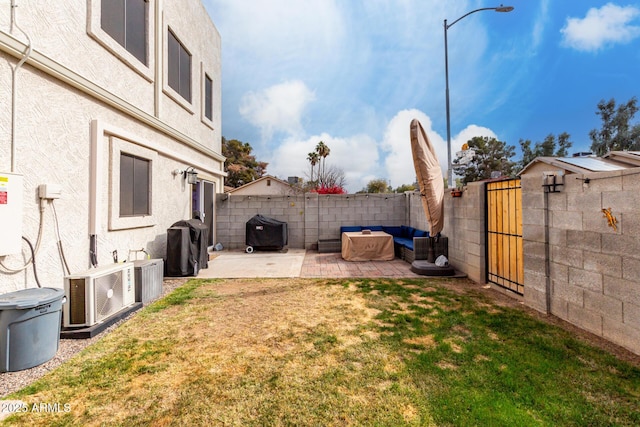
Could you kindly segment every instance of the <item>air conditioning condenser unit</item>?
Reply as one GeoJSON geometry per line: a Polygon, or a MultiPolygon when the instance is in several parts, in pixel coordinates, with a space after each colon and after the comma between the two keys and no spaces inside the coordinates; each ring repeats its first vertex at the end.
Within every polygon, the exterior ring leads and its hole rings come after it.
{"type": "Polygon", "coordinates": [[[67,303],[63,305],[63,326],[67,328],[92,326],[101,322],[135,303],[134,266],[133,261],[128,263],[114,264],[89,270],[83,273],[64,277],[64,287],[67,298],[67,303]]]}

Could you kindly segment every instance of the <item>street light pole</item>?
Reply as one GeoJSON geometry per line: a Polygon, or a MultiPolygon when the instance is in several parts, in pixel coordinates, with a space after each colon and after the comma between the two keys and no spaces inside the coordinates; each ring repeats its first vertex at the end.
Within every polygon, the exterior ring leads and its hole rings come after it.
{"type": "Polygon", "coordinates": [[[445,69],[446,91],[446,117],[447,139],[448,158],[447,171],[447,184],[449,188],[453,187],[452,155],[451,142],[450,119],[449,79],[448,74],[448,45],[447,32],[449,28],[464,18],[474,13],[487,10],[493,10],[497,12],[511,12],[515,8],[511,6],[501,6],[497,7],[480,8],[469,12],[454,21],[450,24],[447,23],[447,19],[444,19],[444,36],[445,58],[445,69]]]}

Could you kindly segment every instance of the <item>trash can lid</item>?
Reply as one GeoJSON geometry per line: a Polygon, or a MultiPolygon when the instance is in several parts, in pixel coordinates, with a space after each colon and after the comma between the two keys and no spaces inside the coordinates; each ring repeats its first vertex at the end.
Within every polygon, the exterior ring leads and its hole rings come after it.
{"type": "Polygon", "coordinates": [[[28,309],[52,302],[64,298],[64,289],[46,287],[44,288],[29,288],[0,295],[0,310],[21,309],[28,309]]]}

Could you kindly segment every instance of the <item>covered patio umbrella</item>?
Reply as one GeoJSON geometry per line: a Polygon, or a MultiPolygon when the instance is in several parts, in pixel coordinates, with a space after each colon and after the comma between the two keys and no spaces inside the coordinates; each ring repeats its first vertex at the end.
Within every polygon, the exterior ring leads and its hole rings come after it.
{"type": "Polygon", "coordinates": [[[442,231],[444,223],[444,186],[442,172],[433,146],[430,142],[427,135],[419,121],[413,118],[410,125],[411,146],[414,165],[420,190],[421,199],[426,216],[429,223],[429,231],[431,236],[436,236],[442,231]]]}

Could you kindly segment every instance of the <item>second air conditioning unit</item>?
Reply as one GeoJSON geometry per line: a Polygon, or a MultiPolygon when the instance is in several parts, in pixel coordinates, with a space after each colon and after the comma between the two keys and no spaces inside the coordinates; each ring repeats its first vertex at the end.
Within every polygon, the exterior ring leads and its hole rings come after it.
{"type": "Polygon", "coordinates": [[[67,276],[64,280],[64,287],[67,298],[67,303],[63,305],[63,327],[75,327],[92,326],[105,320],[113,315],[135,303],[134,265],[131,261],[127,263],[114,264],[89,270],[80,274],[67,276]]]}

